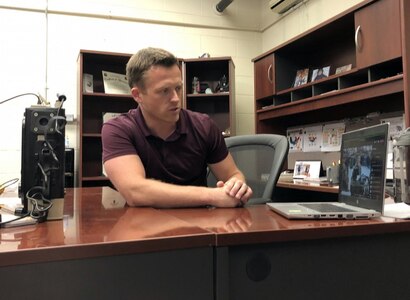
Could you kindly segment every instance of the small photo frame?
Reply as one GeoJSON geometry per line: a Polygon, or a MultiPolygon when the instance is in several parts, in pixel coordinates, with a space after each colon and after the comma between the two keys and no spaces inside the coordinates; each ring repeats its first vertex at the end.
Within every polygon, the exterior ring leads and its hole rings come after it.
{"type": "Polygon", "coordinates": [[[320,79],[325,78],[329,76],[330,68],[330,66],[329,66],[321,68],[315,69],[314,69],[312,73],[312,80],[310,81],[315,81],[320,79]]]}
{"type": "Polygon", "coordinates": [[[347,64],[349,65],[345,65],[337,68],[335,72],[335,74],[339,74],[343,72],[345,72],[351,70],[352,66],[352,64],[347,64]]]}
{"type": "Polygon", "coordinates": [[[295,163],[294,171],[293,175],[293,179],[318,178],[320,177],[322,165],[320,160],[316,161],[304,161],[297,160],[295,163]]]}
{"type": "Polygon", "coordinates": [[[293,85],[293,87],[297,87],[307,83],[308,81],[309,70],[307,67],[306,69],[302,69],[297,71],[296,74],[295,79],[293,85]]]}
{"type": "Polygon", "coordinates": [[[92,93],[94,92],[93,83],[93,75],[91,74],[84,73],[83,76],[83,92],[88,93],[92,93]]]}

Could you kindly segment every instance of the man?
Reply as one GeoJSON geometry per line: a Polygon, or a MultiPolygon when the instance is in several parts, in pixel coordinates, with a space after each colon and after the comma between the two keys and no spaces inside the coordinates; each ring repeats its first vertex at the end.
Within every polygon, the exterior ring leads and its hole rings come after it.
{"type": "Polygon", "coordinates": [[[213,121],[206,115],[181,109],[181,100],[183,85],[181,73],[176,57],[165,50],[154,48],[147,48],[139,51],[131,57],[125,69],[132,96],[139,107],[105,123],[102,130],[103,158],[105,171],[112,182],[130,206],[173,207],[192,207],[196,206],[235,207],[245,204],[252,195],[252,189],[247,186],[243,175],[237,167],[227,149],[221,132],[213,121]],[[216,187],[206,187],[206,169],[207,165],[219,180],[216,187]]]}

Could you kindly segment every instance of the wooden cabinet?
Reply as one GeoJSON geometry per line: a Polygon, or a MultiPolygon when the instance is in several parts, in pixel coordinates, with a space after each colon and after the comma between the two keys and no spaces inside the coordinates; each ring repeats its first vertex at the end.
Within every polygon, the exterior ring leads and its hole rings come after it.
{"type": "Polygon", "coordinates": [[[184,87],[183,107],[190,110],[208,114],[217,124],[224,136],[228,136],[235,135],[235,109],[234,105],[235,75],[234,71],[235,67],[231,57],[216,57],[214,58],[186,59],[182,59],[184,87]]]}
{"type": "Polygon", "coordinates": [[[98,186],[109,185],[109,179],[103,175],[102,162],[102,154],[101,131],[103,120],[104,113],[116,113],[125,112],[132,108],[136,108],[136,103],[130,95],[114,94],[105,94],[102,76],[102,70],[121,74],[125,74],[125,67],[131,55],[127,54],[81,50],[78,57],[78,110],[77,114],[79,122],[77,135],[79,148],[78,161],[79,186],[98,186]],[[84,74],[92,75],[92,91],[87,92],[83,86],[84,74]]]}
{"type": "Polygon", "coordinates": [[[406,55],[401,54],[410,52],[407,39],[410,20],[405,15],[406,0],[384,0],[374,1],[368,0],[362,2],[343,13],[321,24],[285,43],[254,58],[255,82],[264,81],[266,76],[259,73],[259,62],[274,56],[273,72],[274,86],[272,96],[260,98],[260,91],[255,83],[256,132],[286,134],[286,129],[290,127],[366,116],[370,113],[405,113],[406,126],[410,126],[410,109],[407,86],[409,68],[406,55]],[[293,88],[296,72],[309,67],[310,73],[307,83],[293,88]],[[329,77],[312,82],[312,71],[330,65],[329,77]],[[355,42],[356,27],[359,23],[361,27],[358,38],[362,46],[357,50],[355,42]],[[337,68],[351,64],[351,70],[343,72],[336,72],[337,68]]]}
{"type": "Polygon", "coordinates": [[[274,58],[273,53],[255,61],[254,66],[254,81],[255,99],[262,99],[273,96],[274,92],[275,92],[274,87],[275,87],[274,82],[274,74],[273,70],[274,66],[274,58]]]}
{"type": "Polygon", "coordinates": [[[374,3],[355,12],[355,34],[357,67],[360,68],[366,67],[390,60],[401,56],[400,15],[400,1],[396,0],[382,0],[374,3]]]}

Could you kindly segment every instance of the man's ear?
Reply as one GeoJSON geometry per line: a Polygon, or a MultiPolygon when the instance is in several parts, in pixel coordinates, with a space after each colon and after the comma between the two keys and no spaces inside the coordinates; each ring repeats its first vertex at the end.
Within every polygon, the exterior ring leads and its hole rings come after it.
{"type": "Polygon", "coordinates": [[[138,102],[139,104],[141,100],[140,93],[141,95],[141,93],[140,89],[137,87],[133,87],[131,90],[131,95],[133,96],[134,100],[138,102]]]}

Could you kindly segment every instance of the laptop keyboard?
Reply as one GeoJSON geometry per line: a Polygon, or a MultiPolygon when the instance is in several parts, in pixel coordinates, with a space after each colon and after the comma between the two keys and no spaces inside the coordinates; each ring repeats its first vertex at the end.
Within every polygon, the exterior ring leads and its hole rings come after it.
{"type": "Polygon", "coordinates": [[[319,212],[325,212],[323,213],[330,212],[355,212],[355,210],[350,209],[341,207],[336,205],[325,203],[314,203],[310,204],[298,204],[301,206],[318,211],[319,212]]]}

